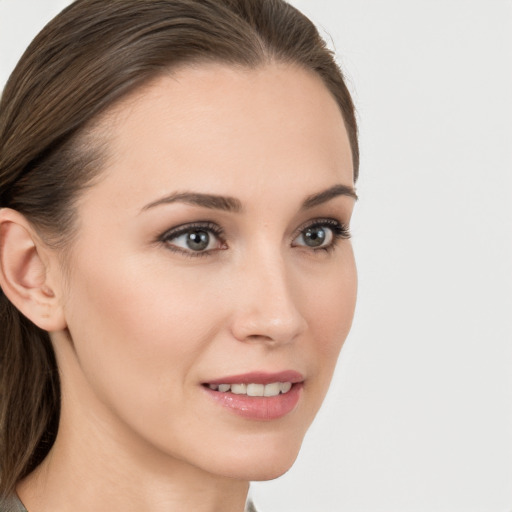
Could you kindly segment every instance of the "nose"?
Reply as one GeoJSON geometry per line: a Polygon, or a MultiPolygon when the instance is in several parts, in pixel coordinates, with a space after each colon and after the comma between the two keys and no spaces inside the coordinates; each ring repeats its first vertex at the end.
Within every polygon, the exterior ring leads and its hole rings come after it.
{"type": "Polygon", "coordinates": [[[286,266],[282,258],[255,258],[246,262],[240,270],[240,279],[235,301],[236,305],[231,329],[235,338],[240,341],[260,341],[270,345],[279,345],[292,342],[307,329],[307,323],[299,307],[299,296],[296,283],[286,270],[286,266]]]}

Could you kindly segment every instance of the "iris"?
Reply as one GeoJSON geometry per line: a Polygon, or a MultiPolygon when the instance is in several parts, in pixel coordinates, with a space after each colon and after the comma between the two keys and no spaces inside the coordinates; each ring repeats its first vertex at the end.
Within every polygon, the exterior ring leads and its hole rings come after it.
{"type": "Polygon", "coordinates": [[[316,226],[308,228],[304,231],[303,236],[305,244],[311,247],[317,247],[321,246],[325,242],[326,236],[326,230],[322,227],[316,226]]]}
{"type": "Polygon", "coordinates": [[[196,230],[188,233],[186,241],[187,247],[195,251],[199,251],[204,250],[208,247],[210,240],[210,236],[208,232],[201,230],[196,230]]]}

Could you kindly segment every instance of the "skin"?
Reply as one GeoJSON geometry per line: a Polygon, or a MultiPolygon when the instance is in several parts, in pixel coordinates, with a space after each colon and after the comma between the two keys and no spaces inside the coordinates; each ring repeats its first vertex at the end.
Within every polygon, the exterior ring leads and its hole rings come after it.
{"type": "Polygon", "coordinates": [[[250,480],[272,479],[284,473],[294,462],[304,436],[326,394],[339,352],[351,326],[356,296],[356,271],[350,239],[338,238],[329,251],[306,246],[303,235],[306,224],[328,217],[348,226],[355,200],[344,193],[307,209],[301,208],[306,198],[340,184],[353,188],[353,168],[348,138],[337,104],[316,74],[292,66],[274,63],[250,70],[208,63],[174,71],[124,101],[102,121],[111,135],[108,160],[99,182],[83,193],[77,206],[79,231],[62,269],[60,255],[41,247],[41,289],[61,313],[62,324],[50,330],[61,373],[62,413],[57,441],[44,463],[18,486],[18,493],[31,512],[177,510],[242,512],[250,480]],[[274,372],[293,369],[305,377],[300,401],[292,412],[277,420],[257,421],[241,417],[212,401],[201,384],[226,376],[254,371],[274,372]],[[162,234],[177,226],[203,220],[222,227],[222,236],[211,235],[209,250],[198,256],[180,238],[161,240],[162,234]],[[236,198],[241,211],[226,211],[177,201],[145,207],[165,196],[184,192],[205,193],[236,198]]]}

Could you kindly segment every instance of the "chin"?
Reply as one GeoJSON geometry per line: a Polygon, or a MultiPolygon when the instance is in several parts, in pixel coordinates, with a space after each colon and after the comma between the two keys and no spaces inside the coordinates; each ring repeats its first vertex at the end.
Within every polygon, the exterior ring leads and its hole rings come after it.
{"type": "Polygon", "coordinates": [[[227,477],[232,478],[249,481],[264,481],[276,479],[284,474],[292,467],[299,453],[302,442],[302,437],[294,442],[289,439],[284,442],[264,442],[255,440],[249,449],[239,450],[232,454],[222,461],[223,467],[216,467],[215,471],[227,477]]]}
{"type": "Polygon", "coordinates": [[[250,464],[242,465],[235,468],[231,468],[227,471],[222,471],[222,476],[239,480],[250,481],[266,481],[273,480],[285,474],[292,466],[296,459],[297,454],[294,455],[296,456],[289,460],[282,460],[278,457],[269,456],[264,462],[259,461],[254,461],[250,464]]]}
{"type": "Polygon", "coordinates": [[[268,467],[259,467],[256,471],[252,471],[251,474],[247,480],[250,481],[266,481],[273,480],[280,477],[286,473],[292,466],[295,461],[296,457],[292,460],[285,464],[269,464],[268,467]]]}

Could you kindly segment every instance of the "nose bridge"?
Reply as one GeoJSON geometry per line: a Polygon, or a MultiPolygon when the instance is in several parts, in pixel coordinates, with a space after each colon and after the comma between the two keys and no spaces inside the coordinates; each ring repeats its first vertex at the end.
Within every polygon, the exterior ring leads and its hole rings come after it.
{"type": "Polygon", "coordinates": [[[293,288],[293,277],[281,252],[275,248],[272,250],[262,250],[245,259],[240,268],[241,283],[240,288],[240,300],[237,306],[233,326],[233,333],[238,340],[264,340],[271,343],[285,343],[293,341],[306,327],[306,322],[299,308],[298,297],[293,288]]]}

